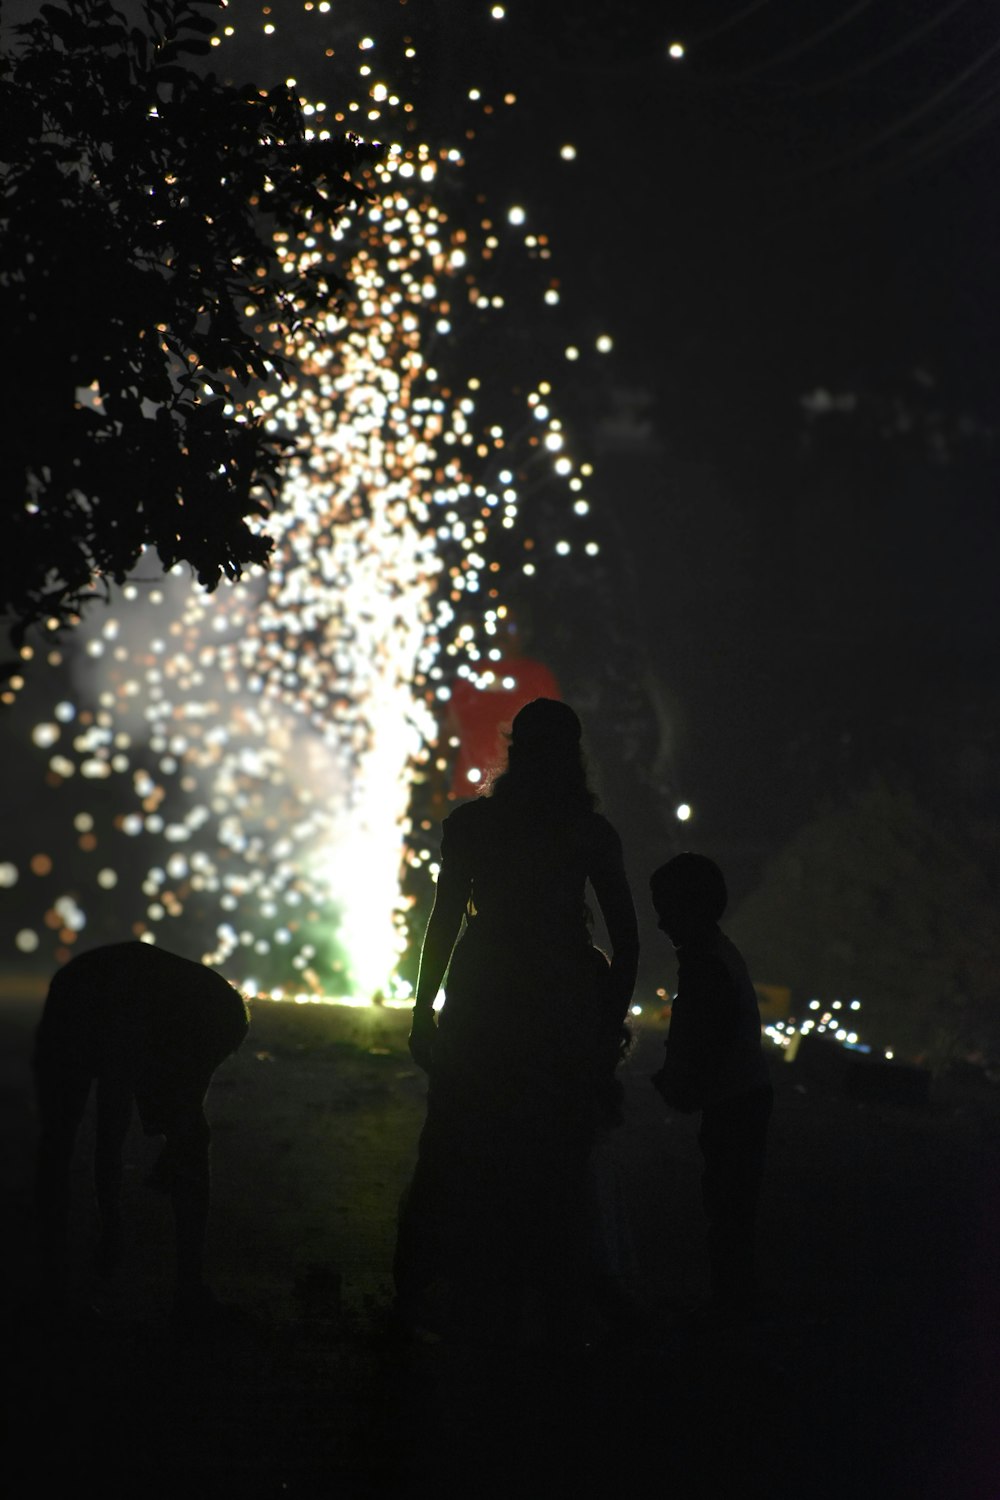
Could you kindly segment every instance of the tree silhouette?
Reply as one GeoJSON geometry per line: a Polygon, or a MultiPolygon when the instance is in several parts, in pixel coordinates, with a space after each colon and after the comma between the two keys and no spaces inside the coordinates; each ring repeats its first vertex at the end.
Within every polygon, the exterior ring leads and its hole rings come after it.
{"type": "Polygon", "coordinates": [[[804,1019],[810,996],[823,1001],[861,999],[861,1010],[851,1018],[862,1040],[903,1057],[918,1057],[937,1066],[971,1053],[995,1057],[1000,1037],[994,982],[1000,958],[995,919],[995,895],[989,879],[959,833],[916,802],[910,793],[876,775],[861,792],[821,813],[798,832],[766,866],[760,886],[741,904],[729,925],[757,980],[791,985],[795,1014],[804,1019]]]}
{"type": "Polygon", "coordinates": [[[144,26],[135,26],[107,0],[64,0],[20,27],[1,61],[3,205],[0,209],[0,315],[10,362],[0,472],[4,531],[0,557],[0,605],[17,649],[34,623],[71,626],[86,598],[125,578],[145,547],[154,547],[164,570],[187,561],[207,590],[267,559],[272,545],[262,523],[279,493],[286,443],[267,428],[254,400],[263,382],[291,378],[286,341],[305,322],[321,340],[337,336],[329,313],[342,314],[347,288],[324,257],[305,269],[291,253],[373,193],[369,171],[383,151],[350,135],[324,139],[305,129],[299,101],[286,86],[228,85],[187,60],[209,52],[222,0],[143,0],[144,26]]]}

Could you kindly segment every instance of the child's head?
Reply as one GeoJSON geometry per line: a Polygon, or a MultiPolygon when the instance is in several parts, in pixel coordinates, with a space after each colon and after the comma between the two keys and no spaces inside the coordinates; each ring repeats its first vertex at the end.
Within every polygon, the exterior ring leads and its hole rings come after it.
{"type": "Polygon", "coordinates": [[[675,943],[698,931],[714,925],[724,913],[728,899],[724,878],[718,866],[705,856],[685,851],[657,868],[650,878],[651,896],[661,927],[675,943]]]}

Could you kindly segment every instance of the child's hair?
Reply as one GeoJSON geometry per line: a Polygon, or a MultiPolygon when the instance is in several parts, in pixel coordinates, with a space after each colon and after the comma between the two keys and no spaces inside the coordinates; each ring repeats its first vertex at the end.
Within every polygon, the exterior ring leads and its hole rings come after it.
{"type": "Polygon", "coordinates": [[[665,900],[671,898],[681,903],[684,908],[711,921],[718,921],[725,911],[728,901],[728,894],[724,878],[718,866],[706,856],[687,851],[676,856],[657,868],[650,877],[650,890],[654,906],[659,909],[665,900]]]}

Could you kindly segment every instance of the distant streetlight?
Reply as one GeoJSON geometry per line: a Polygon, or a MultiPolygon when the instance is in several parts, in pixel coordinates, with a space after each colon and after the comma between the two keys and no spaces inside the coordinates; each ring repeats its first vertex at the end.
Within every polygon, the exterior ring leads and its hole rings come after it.
{"type": "Polygon", "coordinates": [[[686,822],[692,817],[692,810],[689,804],[685,803],[680,803],[675,810],[675,815],[679,821],[686,822]]]}
{"type": "Polygon", "coordinates": [[[672,42],[668,49],[668,55],[675,60],[679,60],[685,56],[685,49],[682,43],[678,42],[672,42]]]}

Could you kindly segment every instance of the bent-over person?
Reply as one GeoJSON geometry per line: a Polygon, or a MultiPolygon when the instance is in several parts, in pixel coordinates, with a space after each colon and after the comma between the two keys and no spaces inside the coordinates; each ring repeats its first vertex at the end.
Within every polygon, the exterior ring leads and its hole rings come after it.
{"type": "Polygon", "coordinates": [[[56,1305],[64,1298],[69,1266],[70,1169],[76,1136],[93,1084],[96,1088],[96,1134],[94,1180],[100,1225],[97,1271],[106,1276],[118,1267],[122,1253],[121,1187],[123,1147],[135,1104],[145,1135],[165,1137],[163,1150],[147,1182],[171,1197],[176,1237],[175,1316],[194,1320],[217,1305],[202,1276],[210,1190],[210,1130],[203,1105],[215,1069],[241,1045],[248,1029],[247,1007],[241,995],[219,972],[155,946],[135,941],[97,947],[71,958],[52,978],[37,1031],[33,1061],[39,1122],[36,1180],[36,1207],[43,1292],[56,1305]]]}

